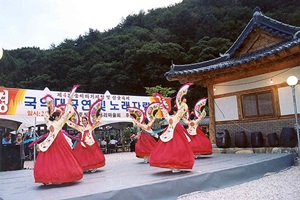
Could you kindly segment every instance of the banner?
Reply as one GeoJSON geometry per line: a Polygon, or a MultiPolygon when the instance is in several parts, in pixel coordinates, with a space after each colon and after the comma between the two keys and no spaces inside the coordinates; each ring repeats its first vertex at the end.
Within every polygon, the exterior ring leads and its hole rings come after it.
{"type": "MultiPolygon", "coordinates": [[[[54,105],[65,104],[67,100],[70,93],[68,92],[64,92],[44,90],[31,90],[27,89],[7,88],[0,88],[0,115],[6,115],[29,116],[39,117],[44,116],[47,111],[46,101],[42,99],[46,94],[51,94],[54,98],[54,105]]],[[[129,118],[129,114],[127,111],[127,106],[133,107],[137,107],[143,110],[152,102],[159,102],[154,97],[148,96],[140,96],[118,95],[112,95],[107,90],[104,94],[82,93],[76,93],[72,101],[73,105],[79,113],[87,113],[89,109],[93,102],[100,98],[103,98],[101,112],[104,119],[106,118],[113,119],[117,121],[122,118],[129,118]]],[[[170,108],[171,106],[170,98],[165,98],[170,108]]]]}

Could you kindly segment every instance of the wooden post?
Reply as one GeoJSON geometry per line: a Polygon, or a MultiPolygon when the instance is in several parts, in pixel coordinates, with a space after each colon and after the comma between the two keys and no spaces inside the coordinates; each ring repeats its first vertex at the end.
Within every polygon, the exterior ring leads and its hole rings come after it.
{"type": "Polygon", "coordinates": [[[209,137],[212,143],[216,144],[216,135],[215,118],[215,112],[214,99],[214,95],[213,84],[207,84],[208,93],[208,97],[209,115],[209,137]]]}

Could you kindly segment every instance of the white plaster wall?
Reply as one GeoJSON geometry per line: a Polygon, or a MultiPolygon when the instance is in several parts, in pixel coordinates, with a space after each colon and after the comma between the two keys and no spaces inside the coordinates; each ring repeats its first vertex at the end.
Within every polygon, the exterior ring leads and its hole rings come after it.
{"type": "MultiPolygon", "coordinates": [[[[281,115],[286,115],[295,114],[294,107],[292,92],[292,90],[290,86],[286,87],[283,87],[278,89],[279,100],[280,110],[281,115]]],[[[295,93],[296,101],[297,113],[300,113],[300,86],[298,83],[295,88],[295,93]]],[[[300,78],[300,77],[298,73],[298,78],[300,78]]]]}
{"type": "MultiPolygon", "coordinates": [[[[213,95],[219,95],[237,92],[252,89],[264,87],[272,85],[270,82],[272,78],[273,84],[280,84],[285,83],[289,76],[293,75],[300,79],[300,71],[300,66],[294,68],[282,70],[274,72],[252,77],[238,80],[234,81],[226,82],[214,85],[215,90],[213,95]]],[[[229,97],[219,98],[215,99],[215,115],[216,121],[221,121],[238,120],[237,96],[230,96],[229,97]]],[[[281,115],[287,115],[294,114],[294,109],[292,95],[292,91],[290,87],[278,88],[280,111],[281,115]]],[[[296,92],[297,112],[300,113],[300,80],[298,84],[295,88],[296,92]]]]}
{"type": "Polygon", "coordinates": [[[215,120],[218,121],[225,121],[234,120],[238,120],[238,110],[237,97],[235,96],[231,96],[227,97],[219,98],[215,99],[215,120]]]}
{"type": "Polygon", "coordinates": [[[293,75],[299,78],[300,80],[300,66],[296,67],[289,69],[282,70],[257,76],[237,80],[228,82],[226,82],[214,85],[215,91],[214,90],[214,95],[219,95],[224,94],[252,89],[259,88],[272,85],[270,82],[272,78],[274,84],[280,84],[284,82],[286,82],[286,80],[289,76],[293,75]]]}

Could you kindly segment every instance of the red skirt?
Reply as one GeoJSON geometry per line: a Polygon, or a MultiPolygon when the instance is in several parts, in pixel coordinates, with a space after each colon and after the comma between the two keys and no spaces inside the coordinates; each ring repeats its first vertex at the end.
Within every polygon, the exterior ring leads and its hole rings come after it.
{"type": "Polygon", "coordinates": [[[190,145],[194,153],[194,155],[211,155],[212,153],[212,144],[208,137],[206,136],[199,126],[198,125],[197,130],[196,128],[197,134],[195,135],[189,135],[189,136],[191,139],[190,145]]]}
{"type": "Polygon", "coordinates": [[[163,142],[160,140],[158,141],[156,146],[150,154],[149,160],[150,166],[161,167],[161,168],[182,169],[192,169],[194,164],[194,155],[186,136],[185,133],[188,134],[185,128],[179,123],[178,122],[174,130],[174,134],[172,139],[171,140],[167,142],[163,142]]]}
{"type": "Polygon", "coordinates": [[[83,175],[83,171],[81,167],[77,161],[70,146],[66,140],[64,134],[60,131],[55,139],[47,151],[43,152],[39,151],[37,158],[34,168],[34,178],[36,183],[55,184],[74,182],[82,179],[83,175]]]}
{"type": "Polygon", "coordinates": [[[157,143],[155,139],[149,134],[142,131],[140,137],[139,137],[137,142],[135,146],[135,149],[136,157],[141,158],[147,158],[149,157],[151,152],[154,148],[157,143]]]}
{"type": "Polygon", "coordinates": [[[105,166],[105,158],[103,153],[97,140],[94,137],[95,142],[94,144],[90,146],[86,144],[84,145],[87,147],[83,147],[80,142],[77,143],[74,149],[74,154],[80,165],[83,169],[84,170],[90,170],[98,168],[105,166]]]}

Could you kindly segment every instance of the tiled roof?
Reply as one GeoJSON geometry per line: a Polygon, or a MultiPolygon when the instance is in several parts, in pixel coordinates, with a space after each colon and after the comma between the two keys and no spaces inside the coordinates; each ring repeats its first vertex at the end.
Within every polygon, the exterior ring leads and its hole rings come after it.
{"type": "Polygon", "coordinates": [[[165,73],[165,76],[169,79],[173,79],[170,77],[175,76],[186,75],[211,71],[219,69],[227,68],[249,62],[283,51],[297,45],[300,45],[300,27],[292,26],[278,21],[266,16],[262,14],[258,8],[254,11],[253,18],[252,18],[236,41],[234,43],[224,54],[217,58],[210,60],[202,62],[190,64],[181,65],[177,65],[173,64],[168,72],[165,73]],[[269,47],[252,52],[247,53],[235,58],[230,58],[236,51],[251,32],[255,27],[258,27],[270,33],[270,34],[278,36],[285,39],[285,41],[269,47]]]}

